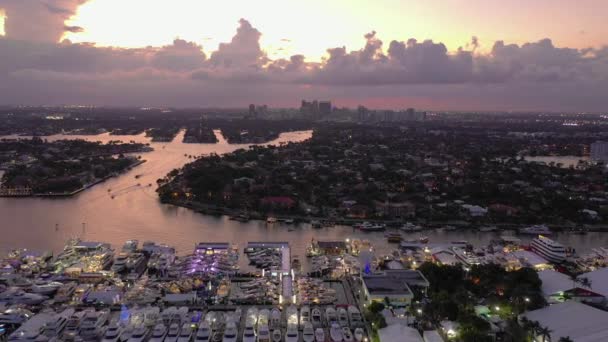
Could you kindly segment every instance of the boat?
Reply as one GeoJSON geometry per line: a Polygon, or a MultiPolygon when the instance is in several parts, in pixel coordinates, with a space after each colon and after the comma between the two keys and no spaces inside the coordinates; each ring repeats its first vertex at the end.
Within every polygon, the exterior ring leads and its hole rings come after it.
{"type": "Polygon", "coordinates": [[[22,308],[9,308],[0,315],[0,324],[3,325],[16,325],[14,326],[20,325],[24,323],[35,315],[32,312],[26,309],[22,308]]]}
{"type": "Polygon", "coordinates": [[[323,227],[320,221],[316,220],[312,220],[311,223],[312,228],[314,228],[318,229],[323,227]]]}
{"type": "Polygon", "coordinates": [[[258,324],[257,339],[258,342],[271,342],[271,338],[270,331],[268,327],[268,325],[262,324],[258,324]]]}
{"type": "Polygon", "coordinates": [[[541,235],[540,234],[537,238],[533,239],[530,246],[532,251],[549,261],[555,263],[559,263],[563,262],[566,258],[566,248],[561,244],[555,241],[541,235]]]}
{"type": "Polygon", "coordinates": [[[343,341],[346,342],[354,342],[354,337],[350,329],[351,328],[344,326],[346,327],[342,327],[343,341]]]}
{"type": "Polygon", "coordinates": [[[305,327],[311,321],[310,312],[310,308],[307,306],[303,306],[300,310],[300,314],[299,323],[301,328],[305,327]]]}
{"type": "Polygon", "coordinates": [[[126,270],[126,264],[129,257],[129,253],[119,253],[119,254],[114,261],[113,265],[112,265],[111,269],[114,273],[118,273],[122,272],[126,270]]]}
{"type": "Polygon", "coordinates": [[[63,331],[61,336],[63,340],[74,340],[78,333],[79,328],[83,317],[86,313],[84,310],[80,312],[76,312],[70,316],[63,331]]]}
{"type": "Polygon", "coordinates": [[[282,340],[282,334],[280,329],[274,329],[272,332],[271,338],[272,342],[281,342],[282,340]]]}
{"type": "Polygon", "coordinates": [[[336,310],[332,307],[327,307],[325,313],[327,324],[331,326],[334,323],[338,323],[338,319],[337,317],[336,310]]]}
{"type": "Polygon", "coordinates": [[[316,328],[315,333],[315,342],[325,342],[325,331],[322,329],[324,328],[316,328]]]}
{"type": "Polygon", "coordinates": [[[84,315],[81,321],[79,328],[79,336],[86,340],[98,340],[102,333],[102,327],[105,325],[109,318],[109,311],[104,310],[96,312],[94,311],[88,312],[84,315]]]}
{"type": "Polygon", "coordinates": [[[356,226],[359,230],[364,231],[370,232],[377,231],[382,231],[386,229],[386,226],[383,224],[374,224],[367,222],[365,222],[356,226]]]}
{"type": "Polygon", "coordinates": [[[429,240],[428,236],[420,236],[418,240],[420,243],[424,243],[425,244],[429,242],[429,240]]]}
{"type": "Polygon", "coordinates": [[[269,325],[270,329],[275,329],[280,328],[281,324],[281,312],[279,309],[275,308],[273,308],[271,312],[269,325]]]}
{"type": "Polygon", "coordinates": [[[535,225],[533,226],[519,229],[519,234],[528,235],[551,235],[552,231],[545,225],[535,225]]]}
{"type": "Polygon", "coordinates": [[[164,339],[167,333],[167,329],[165,325],[161,323],[155,325],[152,331],[151,336],[149,340],[149,342],[163,342],[164,339]]]}
{"type": "Polygon", "coordinates": [[[348,326],[349,322],[348,315],[346,309],[342,307],[341,307],[337,309],[338,322],[342,328],[343,327],[348,326]]]}
{"type": "Polygon", "coordinates": [[[256,342],[257,339],[255,331],[254,326],[255,323],[247,322],[243,331],[242,340],[242,342],[256,342]]]}
{"type": "Polygon", "coordinates": [[[277,218],[275,217],[269,216],[268,218],[267,216],[266,222],[270,224],[276,223],[277,222],[277,218]]]}
{"type": "MultiPolygon", "coordinates": [[[[295,326],[291,325],[293,326],[288,326],[285,335],[285,342],[299,342],[299,332],[297,326],[295,326]]],[[[312,325],[311,328],[312,330],[312,325]]]]}
{"type": "Polygon", "coordinates": [[[354,333],[354,337],[355,341],[360,342],[361,342],[364,340],[365,336],[364,330],[361,328],[359,327],[355,329],[354,333]]]}
{"type": "MultiPolygon", "coordinates": [[[[309,322],[304,325],[302,336],[303,342],[313,342],[315,338],[315,334],[314,329],[312,323],[309,322]]],[[[286,339],[286,342],[292,342],[290,341],[286,339]]]]}
{"type": "Polygon", "coordinates": [[[397,233],[387,233],[386,236],[389,243],[399,243],[402,241],[402,237],[401,234],[397,233]]]}
{"type": "Polygon", "coordinates": [[[32,285],[31,290],[32,293],[43,295],[48,296],[46,295],[51,295],[57,292],[60,287],[63,286],[63,283],[57,282],[37,281],[32,285]]]}
{"type": "Polygon", "coordinates": [[[200,324],[197,330],[194,341],[199,342],[208,342],[210,339],[211,335],[211,331],[209,323],[207,321],[203,320],[200,324]]]}
{"type": "Polygon", "coordinates": [[[126,341],[131,342],[142,342],[146,341],[147,338],[149,333],[149,330],[145,325],[141,324],[134,329],[132,334],[131,337],[126,341]]]}
{"type": "Polygon", "coordinates": [[[112,322],[114,323],[109,324],[107,328],[101,341],[102,342],[117,342],[122,332],[122,327],[116,322],[112,322]]]}
{"type": "Polygon", "coordinates": [[[400,227],[401,230],[407,232],[419,232],[423,230],[423,229],[421,226],[413,224],[414,223],[408,222],[406,223],[400,227]]]}
{"type": "Polygon", "coordinates": [[[164,340],[164,342],[177,342],[179,335],[180,331],[180,327],[178,323],[172,323],[169,327],[168,332],[164,340]]]}
{"type": "Polygon", "coordinates": [[[356,306],[352,305],[350,305],[347,310],[349,318],[350,324],[353,327],[357,327],[362,325],[362,316],[359,310],[356,306]]]}
{"type": "Polygon", "coordinates": [[[238,330],[235,322],[228,322],[225,329],[223,338],[222,342],[236,342],[237,340],[237,336],[238,330]]]}
{"type": "MultiPolygon", "coordinates": [[[[68,319],[74,314],[75,310],[71,308],[68,308],[52,318],[52,320],[46,323],[43,330],[44,335],[50,338],[60,336],[63,330],[67,324],[68,319]]],[[[14,323],[6,322],[0,319],[0,325],[16,324],[15,325],[23,323],[25,321],[18,323],[14,323]]],[[[19,309],[15,310],[19,312],[19,309]]]]}
{"type": "Polygon", "coordinates": [[[482,232],[494,232],[498,230],[499,229],[495,226],[486,226],[479,228],[479,231],[482,232]]]}
{"type": "Polygon", "coordinates": [[[286,224],[293,224],[294,222],[294,220],[292,219],[286,219],[282,221],[286,224]]]}
{"type": "Polygon", "coordinates": [[[330,337],[332,342],[342,342],[343,340],[343,333],[342,329],[339,325],[338,323],[332,323],[329,330],[330,337]]]}
{"type": "Polygon", "coordinates": [[[323,324],[323,320],[321,310],[317,307],[316,307],[312,309],[311,314],[311,322],[315,328],[321,327],[323,324]]]}

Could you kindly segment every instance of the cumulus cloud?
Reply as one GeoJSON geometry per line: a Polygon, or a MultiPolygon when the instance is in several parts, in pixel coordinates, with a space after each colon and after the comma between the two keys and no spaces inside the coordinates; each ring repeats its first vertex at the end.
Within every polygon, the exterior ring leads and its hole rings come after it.
{"type": "MultiPolygon", "coordinates": [[[[518,45],[497,41],[486,55],[478,51],[479,40],[475,37],[463,48],[450,52],[443,43],[430,40],[420,41],[413,39],[384,43],[375,31],[364,34],[365,45],[359,50],[349,50],[345,47],[328,48],[326,57],[318,62],[308,61],[304,55],[297,54],[285,59],[270,59],[260,45],[261,32],[242,18],[235,34],[229,42],[221,43],[217,51],[206,53],[201,45],[178,38],[164,47],[126,48],[99,47],[86,43],[56,42],[62,32],[81,30],[76,27],[65,27],[64,22],[84,0],[72,1],[38,1],[46,6],[36,11],[55,18],[45,24],[54,27],[55,33],[42,41],[26,38],[37,29],[19,31],[15,26],[5,38],[0,38],[0,104],[20,100],[43,101],[54,98],[72,102],[108,101],[108,103],[129,104],[148,93],[150,101],[183,101],[164,104],[181,105],[206,104],[228,98],[224,93],[233,94],[233,102],[260,100],[275,104],[282,97],[299,98],[303,96],[334,97],[348,103],[348,96],[357,99],[373,96],[374,103],[385,97],[387,106],[396,105],[400,99],[408,99],[415,104],[431,103],[437,104],[450,103],[463,107],[462,100],[477,107],[488,105],[540,108],[543,104],[553,108],[579,107],[597,109],[608,107],[608,101],[599,89],[608,89],[608,47],[597,49],[576,49],[557,47],[549,39],[518,45]],[[138,96],[128,96],[135,88],[138,96]]],[[[17,5],[11,0],[0,0],[8,11],[22,10],[30,5],[17,5]]]]}
{"type": "Polygon", "coordinates": [[[67,26],[66,27],[65,22],[76,13],[77,8],[89,0],[0,0],[0,6],[4,11],[6,16],[5,23],[5,33],[7,37],[18,40],[57,42],[66,31],[78,32],[80,28],[67,26]]]}

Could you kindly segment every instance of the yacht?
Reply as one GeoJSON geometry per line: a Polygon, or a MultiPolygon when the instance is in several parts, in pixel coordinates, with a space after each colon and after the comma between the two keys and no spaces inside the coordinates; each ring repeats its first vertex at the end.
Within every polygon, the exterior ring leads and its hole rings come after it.
{"type": "Polygon", "coordinates": [[[130,254],[127,260],[126,265],[127,270],[136,270],[140,268],[146,261],[145,256],[141,253],[134,253],[130,254]]]}
{"type": "MultiPolygon", "coordinates": [[[[306,323],[304,326],[302,334],[303,342],[314,342],[315,336],[314,328],[313,327],[312,323],[306,323]]],[[[286,342],[291,342],[288,340],[286,340],[286,342]]]]}
{"type": "Polygon", "coordinates": [[[357,226],[361,231],[382,231],[386,229],[386,226],[383,224],[374,224],[367,222],[365,222],[357,226]]]}
{"type": "Polygon", "coordinates": [[[84,310],[80,312],[76,312],[70,316],[63,331],[62,336],[62,340],[72,340],[78,335],[78,331],[83,317],[86,313],[84,310]]]}
{"type": "Polygon", "coordinates": [[[109,324],[101,341],[102,342],[114,342],[118,341],[120,336],[122,332],[121,326],[116,322],[109,324]]]}
{"type": "Polygon", "coordinates": [[[254,327],[255,322],[252,325],[251,321],[248,321],[245,326],[244,330],[243,331],[242,342],[256,342],[257,339],[254,327]]]}
{"type": "Polygon", "coordinates": [[[315,333],[315,342],[325,342],[325,331],[322,329],[324,328],[316,328],[315,333]]]}
{"type": "Polygon", "coordinates": [[[149,342],[163,342],[164,339],[167,333],[167,329],[165,325],[161,323],[155,325],[152,331],[151,336],[149,340],[149,342]]]}
{"type": "Polygon", "coordinates": [[[194,333],[193,328],[191,324],[187,322],[182,325],[177,341],[178,342],[190,342],[194,333]]]}
{"type": "Polygon", "coordinates": [[[277,222],[277,218],[272,216],[271,216],[267,217],[267,218],[266,222],[270,224],[275,223],[277,222]]]}
{"type": "Polygon", "coordinates": [[[323,320],[321,310],[317,307],[316,307],[312,309],[311,314],[311,322],[315,328],[317,328],[322,327],[323,323],[323,320]]]}
{"type": "Polygon", "coordinates": [[[327,324],[331,326],[334,323],[338,323],[337,315],[335,309],[332,307],[327,307],[325,312],[326,316],[327,324]]]}
{"type": "Polygon", "coordinates": [[[20,325],[24,323],[34,316],[32,312],[28,310],[20,308],[10,308],[3,312],[0,316],[0,324],[5,325],[20,325]]]}
{"type": "Polygon", "coordinates": [[[311,321],[310,312],[310,308],[307,306],[303,306],[300,310],[300,316],[299,323],[301,328],[302,328],[308,323],[311,321]]]}
{"type": "Polygon", "coordinates": [[[535,225],[533,226],[519,229],[519,233],[521,234],[530,235],[551,235],[552,231],[545,225],[535,225]]]}
{"type": "Polygon", "coordinates": [[[344,327],[348,326],[349,322],[348,315],[346,309],[339,307],[337,311],[339,325],[342,327],[344,327]]]}
{"type": "Polygon", "coordinates": [[[564,246],[557,242],[541,235],[531,241],[531,249],[537,254],[541,256],[550,262],[559,263],[563,262],[566,258],[566,250],[564,246]]]}
{"type": "MultiPolygon", "coordinates": [[[[286,331],[285,336],[285,342],[299,342],[299,335],[298,328],[295,326],[289,326],[286,331]]],[[[311,335],[315,333],[312,332],[312,326],[310,326],[311,330],[311,335]]]]}
{"type": "Polygon", "coordinates": [[[128,342],[141,342],[146,341],[146,339],[149,333],[149,329],[143,325],[140,325],[134,329],[132,334],[130,338],[129,337],[128,342]]]}
{"type": "Polygon", "coordinates": [[[168,332],[164,340],[164,342],[177,342],[177,340],[179,336],[180,329],[179,324],[175,323],[172,323],[169,328],[168,332]]]}
{"type": "Polygon", "coordinates": [[[236,323],[231,321],[226,324],[226,328],[225,328],[222,342],[236,342],[237,340],[238,329],[236,325],[236,323]]]}
{"type": "Polygon", "coordinates": [[[350,305],[348,308],[348,313],[350,324],[353,327],[357,327],[362,325],[362,317],[360,311],[354,305],[350,305]]]}
{"type": "Polygon", "coordinates": [[[271,338],[270,331],[267,325],[261,324],[259,322],[258,326],[257,337],[258,337],[257,341],[260,342],[271,342],[271,338]]]}
{"type": "Polygon", "coordinates": [[[346,342],[354,342],[354,337],[349,327],[342,327],[343,341],[346,342]]]}
{"type": "Polygon", "coordinates": [[[330,336],[332,342],[342,342],[343,340],[343,332],[341,327],[336,323],[332,323],[329,330],[330,336]]]}
{"type": "Polygon", "coordinates": [[[403,225],[402,225],[400,229],[403,231],[408,232],[419,232],[423,230],[423,229],[421,226],[410,223],[412,222],[408,222],[403,225]]]}
{"type": "Polygon", "coordinates": [[[354,337],[355,341],[360,342],[361,342],[364,340],[365,336],[364,330],[361,328],[359,327],[355,329],[354,333],[354,337]]]}
{"type": "Polygon", "coordinates": [[[49,299],[49,297],[31,293],[27,293],[20,289],[12,288],[0,294],[0,302],[5,303],[11,305],[17,304],[32,305],[38,305],[49,299]]]}
{"type": "Polygon", "coordinates": [[[59,288],[64,284],[59,282],[58,282],[36,281],[33,286],[32,284],[31,292],[36,294],[45,295],[51,295],[57,292],[59,288]]]}
{"type": "MultiPolygon", "coordinates": [[[[281,327],[281,312],[278,308],[273,308],[271,312],[269,327],[272,329],[276,329],[281,327]]],[[[296,316],[297,318],[297,313],[296,316]]]]}
{"type": "Polygon", "coordinates": [[[79,334],[83,339],[88,340],[98,340],[102,333],[102,327],[105,325],[109,318],[109,311],[100,311],[98,312],[92,311],[86,313],[83,317],[80,324],[79,329],[79,334]]]}
{"type": "Polygon", "coordinates": [[[125,270],[126,270],[126,265],[129,255],[128,253],[120,253],[115,259],[111,269],[114,273],[119,273],[125,270]]]}
{"type": "Polygon", "coordinates": [[[207,342],[209,341],[211,336],[211,332],[209,323],[204,320],[200,323],[200,324],[197,330],[194,341],[199,342],[207,342]]]}
{"type": "Polygon", "coordinates": [[[131,239],[133,240],[127,240],[123,246],[122,249],[122,251],[128,253],[132,253],[136,251],[138,247],[139,243],[139,241],[135,239],[131,239]]]}
{"type": "Polygon", "coordinates": [[[44,335],[50,338],[53,337],[60,336],[63,330],[67,324],[68,319],[74,314],[75,310],[70,308],[63,311],[57,315],[55,315],[51,321],[47,322],[44,328],[44,335]]]}

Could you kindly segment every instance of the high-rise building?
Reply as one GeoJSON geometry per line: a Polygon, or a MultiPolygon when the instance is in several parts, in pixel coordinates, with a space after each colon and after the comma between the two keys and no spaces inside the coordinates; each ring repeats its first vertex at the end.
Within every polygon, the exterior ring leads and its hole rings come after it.
{"type": "Polygon", "coordinates": [[[608,162],[608,142],[604,141],[598,141],[596,142],[591,144],[590,149],[590,155],[592,160],[599,161],[603,161],[608,162]]]}
{"type": "Polygon", "coordinates": [[[251,118],[255,118],[256,116],[256,106],[254,104],[250,104],[249,107],[249,117],[251,118]]]}
{"type": "Polygon", "coordinates": [[[319,107],[319,113],[321,116],[325,116],[331,114],[332,110],[332,106],[331,101],[320,101],[318,105],[319,107]]]}
{"type": "Polygon", "coordinates": [[[369,112],[367,108],[363,106],[358,106],[357,111],[357,121],[359,122],[363,122],[367,121],[369,116],[369,112]]]}

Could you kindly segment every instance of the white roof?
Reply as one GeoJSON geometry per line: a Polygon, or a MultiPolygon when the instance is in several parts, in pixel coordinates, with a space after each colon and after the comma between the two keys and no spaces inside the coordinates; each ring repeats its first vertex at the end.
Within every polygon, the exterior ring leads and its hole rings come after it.
{"type": "Polygon", "coordinates": [[[428,331],[425,331],[423,332],[423,336],[424,342],[444,342],[444,340],[441,336],[437,331],[438,330],[432,330],[428,331]]]}
{"type": "Polygon", "coordinates": [[[424,341],[416,329],[399,324],[394,324],[386,327],[382,329],[378,330],[379,338],[380,342],[424,342],[424,341]]]}
{"type": "Polygon", "coordinates": [[[519,259],[525,259],[527,263],[534,267],[539,265],[543,265],[548,264],[548,261],[540,256],[532,252],[524,250],[519,250],[511,253],[513,256],[519,259]]]}
{"type": "Polygon", "coordinates": [[[608,268],[602,268],[594,271],[582,274],[579,277],[579,279],[583,278],[587,278],[591,282],[591,286],[590,291],[600,294],[608,298],[608,268]]]}
{"type": "Polygon", "coordinates": [[[542,291],[545,296],[550,296],[556,294],[556,293],[573,289],[573,283],[571,279],[566,275],[562,273],[552,270],[545,270],[537,273],[542,283],[542,291]]]}
{"type": "Polygon", "coordinates": [[[608,325],[605,324],[608,322],[608,312],[603,311],[581,303],[571,300],[563,303],[557,304],[541,309],[529,312],[524,314],[529,320],[538,322],[541,326],[546,327],[551,330],[551,340],[556,342],[559,338],[569,336],[573,341],[580,342],[603,342],[608,341],[608,325]]]}

